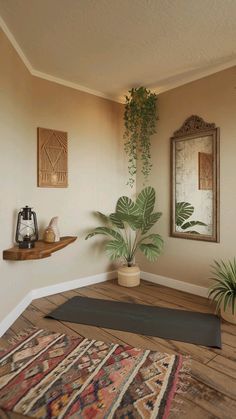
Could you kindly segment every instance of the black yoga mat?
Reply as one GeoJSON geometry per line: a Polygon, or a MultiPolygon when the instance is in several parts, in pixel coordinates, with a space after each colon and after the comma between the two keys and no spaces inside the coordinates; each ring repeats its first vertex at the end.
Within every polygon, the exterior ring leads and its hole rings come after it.
{"type": "Polygon", "coordinates": [[[151,306],[98,299],[76,296],[66,302],[54,310],[45,317],[63,321],[83,324],[130,332],[167,339],[171,339],[181,341],[218,348],[221,348],[221,341],[220,320],[216,315],[151,306]]]}

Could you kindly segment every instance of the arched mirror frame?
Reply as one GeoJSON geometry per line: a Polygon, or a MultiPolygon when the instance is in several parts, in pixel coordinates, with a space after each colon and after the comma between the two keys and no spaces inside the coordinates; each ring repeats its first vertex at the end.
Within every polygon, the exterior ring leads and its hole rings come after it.
{"type": "Polygon", "coordinates": [[[219,217],[219,176],[220,172],[219,153],[219,143],[220,129],[213,123],[207,123],[200,117],[196,115],[193,115],[186,119],[180,129],[176,130],[171,138],[171,210],[170,231],[170,235],[173,237],[214,242],[219,242],[220,238],[219,217]],[[212,235],[202,234],[193,234],[185,232],[176,231],[176,157],[175,153],[176,149],[176,143],[180,141],[198,138],[212,135],[212,156],[213,160],[212,165],[213,178],[212,185],[213,194],[212,215],[212,235]]]}

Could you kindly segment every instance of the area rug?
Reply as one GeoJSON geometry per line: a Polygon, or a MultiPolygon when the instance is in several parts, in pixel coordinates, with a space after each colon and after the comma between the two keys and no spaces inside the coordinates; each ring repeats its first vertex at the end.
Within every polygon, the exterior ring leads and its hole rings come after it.
{"type": "Polygon", "coordinates": [[[131,332],[150,336],[154,336],[166,339],[172,339],[210,347],[221,348],[221,325],[220,318],[213,314],[208,314],[189,311],[137,304],[76,296],[66,302],[48,314],[46,317],[58,320],[90,325],[112,329],[131,332]]]}
{"type": "Polygon", "coordinates": [[[45,419],[74,418],[96,419],[113,418],[167,418],[170,411],[173,399],[178,388],[183,388],[189,378],[181,355],[174,355],[136,348],[128,345],[121,345],[65,335],[44,330],[34,330],[14,346],[6,351],[0,353],[0,407],[4,410],[22,414],[28,417],[45,419]]]}

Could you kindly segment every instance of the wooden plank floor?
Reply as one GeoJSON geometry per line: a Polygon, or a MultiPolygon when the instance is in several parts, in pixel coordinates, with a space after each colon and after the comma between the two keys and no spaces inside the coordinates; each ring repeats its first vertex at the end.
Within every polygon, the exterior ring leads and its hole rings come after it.
{"type": "MultiPolygon", "coordinates": [[[[30,305],[0,340],[0,346],[7,346],[9,339],[13,338],[23,330],[35,326],[65,333],[84,336],[88,338],[102,340],[107,342],[126,343],[139,347],[164,352],[190,355],[192,359],[190,385],[187,393],[180,396],[183,402],[180,413],[176,412],[171,415],[172,419],[178,417],[189,419],[232,419],[236,418],[236,326],[222,321],[222,336],[223,346],[222,350],[208,348],[191,344],[134,334],[120,331],[46,319],[43,316],[70,298],[77,295],[121,301],[198,311],[209,313],[215,311],[206,299],[165,287],[142,281],[140,287],[130,288],[119,287],[114,280],[103,283],[82,288],[35,300],[30,305]]],[[[23,416],[10,414],[6,415],[0,411],[0,418],[23,418],[23,416]]]]}

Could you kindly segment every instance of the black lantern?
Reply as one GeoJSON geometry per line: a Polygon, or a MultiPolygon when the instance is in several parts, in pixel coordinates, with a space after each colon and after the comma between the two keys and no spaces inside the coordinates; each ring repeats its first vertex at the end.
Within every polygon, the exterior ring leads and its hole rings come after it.
{"type": "Polygon", "coordinates": [[[19,248],[28,249],[30,249],[34,247],[35,243],[38,239],[38,230],[36,214],[30,207],[26,206],[18,213],[17,227],[16,230],[16,241],[19,245],[19,248]]]}

